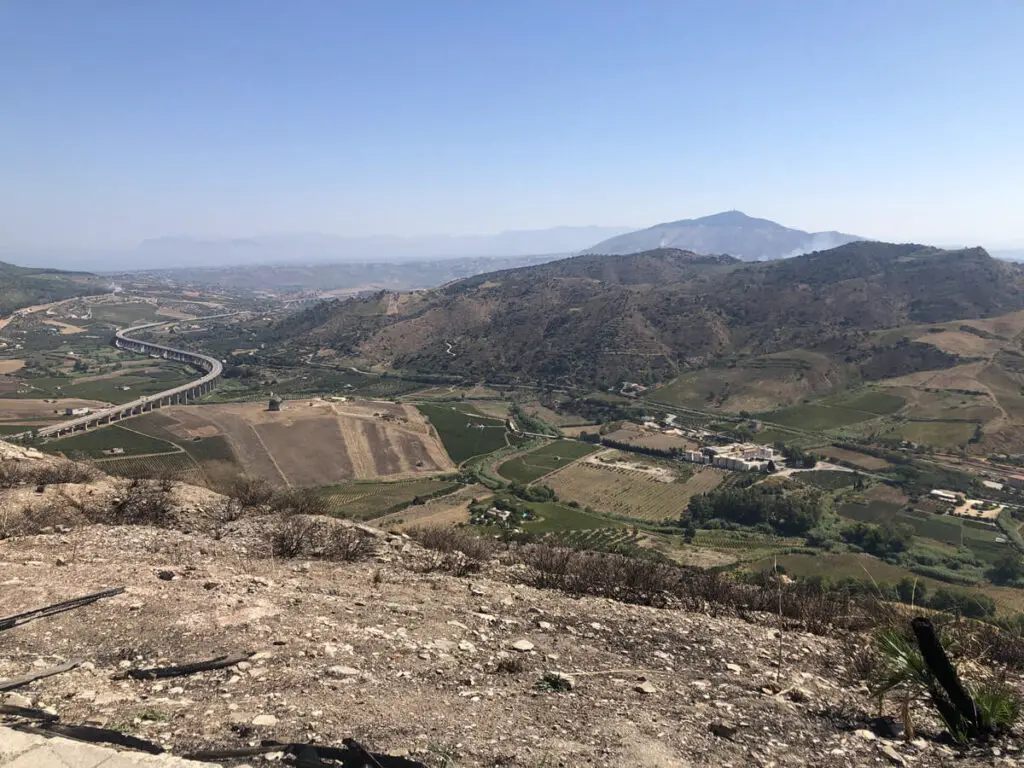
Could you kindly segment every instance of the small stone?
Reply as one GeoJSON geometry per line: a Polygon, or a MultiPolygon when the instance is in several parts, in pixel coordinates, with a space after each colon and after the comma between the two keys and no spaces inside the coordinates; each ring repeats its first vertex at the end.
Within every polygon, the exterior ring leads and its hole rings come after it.
{"type": "Polygon", "coordinates": [[[161,570],[157,572],[157,576],[160,580],[169,581],[173,580],[176,575],[173,571],[169,570],[161,570]]]}
{"type": "Polygon", "coordinates": [[[646,695],[656,694],[658,690],[653,684],[648,681],[644,681],[637,684],[633,689],[637,692],[646,695]]]}
{"type": "Polygon", "coordinates": [[[260,727],[273,727],[277,725],[278,720],[274,715],[266,714],[256,716],[252,719],[251,724],[260,727]]]}
{"type": "Polygon", "coordinates": [[[864,740],[869,741],[873,741],[877,740],[877,736],[871,731],[866,729],[858,729],[854,731],[854,734],[864,740]]]}
{"type": "Polygon", "coordinates": [[[534,649],[534,645],[530,640],[521,639],[511,643],[511,648],[519,652],[528,652],[534,649]]]}
{"type": "Polygon", "coordinates": [[[475,644],[468,640],[463,640],[459,642],[458,647],[459,650],[465,652],[469,652],[471,653],[477,650],[475,644]]]}
{"type": "Polygon", "coordinates": [[[902,766],[906,763],[905,759],[888,744],[882,744],[879,749],[885,757],[893,764],[902,766]]]}
{"type": "Polygon", "coordinates": [[[328,676],[335,678],[345,678],[358,676],[361,672],[357,669],[349,666],[331,666],[326,669],[328,676]]]}
{"type": "Polygon", "coordinates": [[[546,631],[550,630],[554,627],[550,622],[544,621],[539,621],[538,624],[539,629],[546,631]]]}
{"type": "Polygon", "coordinates": [[[726,668],[730,671],[736,674],[740,674],[743,672],[743,668],[739,665],[734,663],[727,663],[726,668]]]}
{"type": "Polygon", "coordinates": [[[30,699],[18,693],[6,693],[3,698],[3,702],[7,705],[17,707],[31,707],[32,703],[30,699]]]}
{"type": "Polygon", "coordinates": [[[56,557],[54,562],[55,566],[65,566],[69,563],[63,556],[56,557]]]}

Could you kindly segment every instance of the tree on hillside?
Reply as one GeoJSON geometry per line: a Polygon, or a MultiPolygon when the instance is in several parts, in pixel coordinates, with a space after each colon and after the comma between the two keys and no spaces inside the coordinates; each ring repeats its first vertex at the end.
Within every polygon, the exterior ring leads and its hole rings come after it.
{"type": "Polygon", "coordinates": [[[1009,550],[996,559],[986,574],[990,580],[997,584],[1014,584],[1024,576],[1024,560],[1017,551],[1009,550]]]}

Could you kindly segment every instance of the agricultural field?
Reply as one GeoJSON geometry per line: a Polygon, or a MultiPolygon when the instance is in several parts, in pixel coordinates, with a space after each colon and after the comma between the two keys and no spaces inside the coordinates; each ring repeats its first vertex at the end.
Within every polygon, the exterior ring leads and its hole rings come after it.
{"type": "Polygon", "coordinates": [[[722,482],[725,471],[712,469],[700,469],[683,482],[658,477],[650,473],[586,460],[573,464],[547,477],[544,483],[554,489],[561,499],[575,501],[603,513],[653,522],[678,519],[692,496],[712,490],[722,482]]]}
{"type": "Polygon", "coordinates": [[[374,526],[388,530],[395,528],[399,530],[422,527],[445,527],[468,522],[469,518],[468,507],[473,500],[485,500],[493,493],[483,485],[471,484],[445,495],[427,500],[422,504],[413,504],[398,511],[379,517],[370,518],[374,526]]]}
{"type": "Polygon", "coordinates": [[[648,429],[632,422],[624,422],[621,427],[605,436],[610,440],[640,447],[667,451],[672,449],[689,450],[696,450],[698,445],[692,441],[680,435],[666,434],[658,430],[648,429]]]}
{"type": "Polygon", "coordinates": [[[974,437],[978,424],[962,421],[904,421],[895,423],[887,430],[880,432],[880,436],[888,438],[897,438],[915,443],[928,445],[943,449],[947,449],[965,445],[974,437]]]}
{"type": "Polygon", "coordinates": [[[482,415],[470,405],[461,404],[457,405],[420,404],[415,407],[427,418],[433,427],[452,461],[460,463],[470,458],[497,450],[507,445],[505,436],[506,430],[504,421],[482,415]]]}
{"type": "Polygon", "coordinates": [[[69,458],[97,459],[109,456],[106,452],[116,448],[122,448],[126,456],[173,452],[177,447],[167,442],[133,430],[121,425],[113,425],[85,432],[80,432],[68,437],[48,441],[39,446],[42,451],[53,454],[62,454],[69,458]]]}
{"type": "Polygon", "coordinates": [[[868,471],[879,471],[884,470],[892,466],[889,461],[864,453],[830,445],[817,450],[822,456],[835,461],[843,461],[868,471]]]}
{"type": "Polygon", "coordinates": [[[538,533],[564,531],[579,531],[588,529],[614,527],[621,524],[582,511],[558,502],[547,502],[543,503],[525,503],[537,514],[537,519],[523,524],[523,530],[538,533]]]}
{"type": "Polygon", "coordinates": [[[693,541],[696,547],[712,550],[729,555],[731,562],[745,563],[787,552],[804,545],[804,539],[780,537],[748,531],[736,531],[705,529],[699,529],[693,541]]]}
{"type": "Polygon", "coordinates": [[[406,479],[451,470],[452,465],[423,417],[413,407],[383,402],[361,401],[289,400],[280,412],[268,412],[263,402],[167,407],[136,420],[143,423],[139,428],[152,434],[167,435],[207,468],[216,464],[217,474],[227,473],[229,461],[234,471],[266,479],[278,486],[332,486],[352,480],[381,478],[406,479]]]}
{"type": "Polygon", "coordinates": [[[833,491],[852,486],[856,483],[857,477],[856,473],[831,470],[813,470],[794,474],[793,479],[813,486],[820,489],[833,491]]]}
{"type": "Polygon", "coordinates": [[[905,400],[901,396],[874,391],[868,391],[832,397],[813,403],[804,404],[760,414],[765,421],[783,426],[811,431],[831,430],[871,420],[897,412],[904,406],[905,400]]]}
{"type": "Polygon", "coordinates": [[[410,504],[416,499],[437,496],[454,491],[460,488],[458,483],[437,479],[424,478],[392,482],[356,482],[317,489],[330,500],[335,514],[344,517],[362,520],[368,520],[394,513],[397,507],[410,504]]]}
{"type": "Polygon", "coordinates": [[[549,442],[535,450],[502,463],[497,470],[499,475],[506,479],[527,484],[597,450],[597,446],[576,441],[559,440],[549,442]]]}
{"type": "Polygon", "coordinates": [[[647,394],[645,400],[698,409],[715,409],[735,413],[744,410],[752,412],[768,411],[794,404],[805,398],[828,394],[834,391],[840,378],[828,357],[804,350],[791,351],[740,361],[731,366],[712,367],[683,374],[674,381],[647,394]]]}
{"type": "Polygon", "coordinates": [[[1004,537],[997,527],[948,515],[942,515],[920,510],[907,511],[890,502],[872,500],[869,504],[850,503],[844,504],[837,510],[841,517],[868,523],[881,523],[906,524],[912,527],[916,536],[925,544],[932,542],[953,547],[966,546],[981,560],[991,563],[1000,555],[1008,551],[1009,544],[997,542],[997,538],[1004,537]]]}
{"type": "Polygon", "coordinates": [[[94,464],[105,473],[116,476],[129,477],[169,477],[199,485],[204,484],[204,473],[198,464],[183,450],[172,453],[144,456],[95,460],[94,464]]]}
{"type": "Polygon", "coordinates": [[[201,469],[211,487],[219,488],[235,477],[240,471],[238,462],[226,437],[218,435],[183,437],[170,430],[178,423],[167,412],[166,408],[130,420],[130,426],[134,430],[174,444],[188,454],[201,469]]]}
{"type": "Polygon", "coordinates": [[[663,541],[659,542],[660,546],[656,548],[649,545],[653,543],[648,535],[623,526],[559,531],[547,534],[544,538],[546,544],[590,551],[615,553],[633,557],[653,558],[663,549],[667,549],[663,541]]]}
{"type": "Polygon", "coordinates": [[[23,379],[23,383],[27,390],[26,395],[32,398],[72,398],[118,404],[129,402],[145,395],[153,395],[196,379],[201,375],[190,367],[153,359],[153,364],[161,366],[158,370],[143,373],[128,369],[101,378],[96,376],[89,377],[53,376],[23,379]]]}
{"type": "MultiPolygon", "coordinates": [[[[920,582],[929,590],[952,589],[982,594],[992,598],[1000,611],[1015,612],[1024,610],[1024,591],[1016,588],[986,585],[975,587],[953,585],[928,577],[918,575],[907,569],[887,563],[870,555],[859,553],[820,553],[815,555],[803,554],[782,554],[778,556],[778,565],[784,568],[787,573],[795,577],[802,578],[819,576],[830,580],[849,578],[860,580],[870,578],[878,584],[895,584],[905,577],[920,582]]],[[[775,564],[775,557],[768,557],[748,565],[750,571],[770,570],[775,564]]]]}
{"type": "Polygon", "coordinates": [[[522,405],[521,407],[527,414],[538,417],[548,424],[560,428],[576,426],[586,426],[592,423],[584,418],[574,414],[562,414],[555,411],[542,405],[538,402],[530,402],[522,405]]]}
{"type": "Polygon", "coordinates": [[[97,303],[92,305],[91,311],[93,320],[97,322],[105,323],[122,328],[149,322],[153,322],[161,319],[158,315],[156,307],[148,303],[139,302],[135,303],[97,303]]]}

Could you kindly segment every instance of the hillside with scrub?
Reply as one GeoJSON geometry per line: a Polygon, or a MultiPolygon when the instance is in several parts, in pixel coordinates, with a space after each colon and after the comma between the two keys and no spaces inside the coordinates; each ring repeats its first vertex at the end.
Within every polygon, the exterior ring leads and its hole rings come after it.
{"type": "Polygon", "coordinates": [[[581,256],[537,266],[481,275],[396,300],[389,294],[324,303],[279,322],[270,336],[284,343],[317,349],[327,346],[340,355],[400,371],[510,382],[539,382],[561,386],[606,386],[629,380],[650,385],[721,364],[738,364],[794,350],[821,357],[832,382],[880,379],[967,363],[973,356],[889,338],[879,332],[911,325],[996,316],[1024,308],[1024,274],[1018,266],[994,260],[982,248],[948,251],[917,245],[858,242],[777,262],[751,263],[669,249],[619,256],[581,256]]]}

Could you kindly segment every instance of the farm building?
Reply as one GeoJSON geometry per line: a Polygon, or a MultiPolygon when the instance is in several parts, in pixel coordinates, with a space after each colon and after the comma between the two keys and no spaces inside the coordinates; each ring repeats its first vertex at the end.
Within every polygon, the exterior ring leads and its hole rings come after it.
{"type": "Polygon", "coordinates": [[[957,494],[951,491],[936,489],[930,490],[930,496],[934,499],[941,502],[952,504],[956,504],[958,500],[957,494]]]}
{"type": "Polygon", "coordinates": [[[702,462],[690,457],[693,452],[687,452],[684,456],[689,460],[698,463],[708,463],[716,467],[739,471],[751,471],[763,469],[768,463],[774,459],[774,450],[765,446],[748,443],[739,443],[723,446],[715,446],[705,447],[701,452],[702,462]]]}
{"type": "Polygon", "coordinates": [[[65,409],[65,416],[78,416],[87,415],[91,413],[91,409],[86,407],[78,407],[74,408],[70,407],[65,409]]]}

